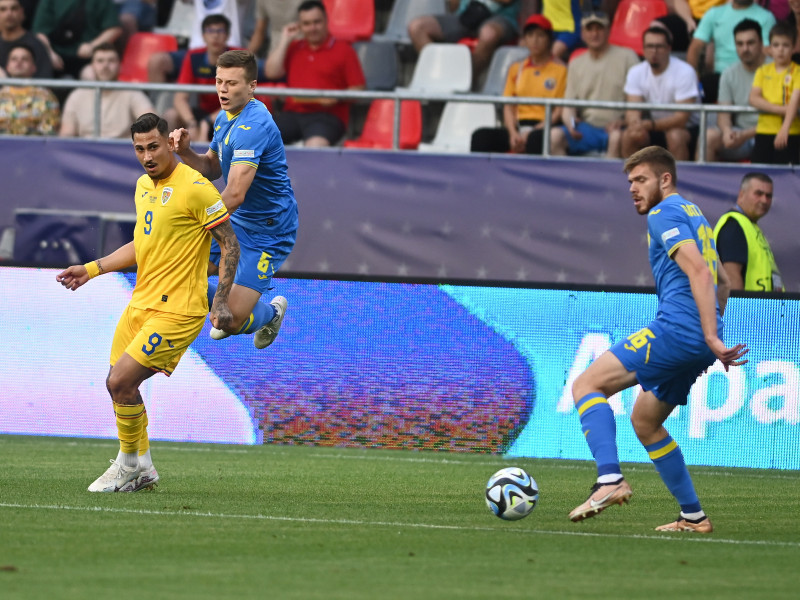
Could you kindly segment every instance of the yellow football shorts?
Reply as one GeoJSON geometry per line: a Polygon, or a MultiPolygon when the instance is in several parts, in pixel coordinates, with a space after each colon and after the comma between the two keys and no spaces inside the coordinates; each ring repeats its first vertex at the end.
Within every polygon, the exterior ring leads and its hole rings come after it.
{"type": "Polygon", "coordinates": [[[184,316],[171,313],[136,308],[128,305],[122,315],[116,328],[111,349],[110,364],[113,366],[123,353],[127,353],[139,363],[157,372],[162,372],[169,376],[177,365],[182,356],[201,331],[205,321],[205,316],[184,316]]]}

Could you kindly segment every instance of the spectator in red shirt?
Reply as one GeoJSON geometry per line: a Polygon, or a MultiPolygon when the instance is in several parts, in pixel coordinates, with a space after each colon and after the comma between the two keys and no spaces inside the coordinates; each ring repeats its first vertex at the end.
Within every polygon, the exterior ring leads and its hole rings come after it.
{"type": "MultiPolygon", "coordinates": [[[[202,34],[206,47],[190,50],[184,56],[176,82],[180,84],[215,85],[216,63],[220,55],[232,48],[227,45],[230,29],[230,22],[222,13],[205,17],[202,24],[202,34]]],[[[186,127],[193,139],[209,141],[212,125],[220,108],[216,92],[197,94],[196,106],[192,104],[190,92],[175,92],[172,111],[167,111],[166,118],[172,127],[186,127]]]]}
{"type": "MultiPolygon", "coordinates": [[[[308,0],[300,4],[298,11],[298,22],[289,24],[283,28],[280,41],[268,56],[265,66],[265,76],[271,80],[284,78],[289,88],[298,88],[336,90],[365,90],[365,78],[357,55],[349,43],[333,38],[329,32],[326,12],[323,3],[317,0],[308,0]]],[[[323,147],[334,145],[344,136],[349,118],[349,103],[329,98],[287,98],[282,111],[274,118],[285,144],[303,140],[306,147],[323,147]]]]}

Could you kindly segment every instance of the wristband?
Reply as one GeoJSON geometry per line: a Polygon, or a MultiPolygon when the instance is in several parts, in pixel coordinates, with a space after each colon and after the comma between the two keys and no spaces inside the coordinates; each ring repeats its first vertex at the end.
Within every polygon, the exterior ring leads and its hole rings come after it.
{"type": "Polygon", "coordinates": [[[86,269],[89,277],[91,279],[99,275],[102,271],[99,265],[98,261],[92,261],[83,265],[86,269]]]}

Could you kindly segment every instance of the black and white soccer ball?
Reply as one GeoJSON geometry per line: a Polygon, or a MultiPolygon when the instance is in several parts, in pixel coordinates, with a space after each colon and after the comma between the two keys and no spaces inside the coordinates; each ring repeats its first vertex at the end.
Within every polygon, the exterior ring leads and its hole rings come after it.
{"type": "Polygon", "coordinates": [[[538,502],[539,491],[536,481],[525,471],[518,467],[509,467],[497,471],[489,480],[486,486],[485,496],[487,505],[495,515],[504,520],[518,520],[530,514],[538,502]]]}

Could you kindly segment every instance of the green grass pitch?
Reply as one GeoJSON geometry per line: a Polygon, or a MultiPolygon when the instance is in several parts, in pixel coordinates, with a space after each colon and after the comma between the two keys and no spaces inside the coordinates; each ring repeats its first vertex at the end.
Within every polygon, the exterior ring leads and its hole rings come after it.
{"type": "Polygon", "coordinates": [[[623,465],[635,493],[630,505],[610,508],[596,517],[575,525],[567,520],[568,511],[585,499],[595,475],[592,463],[530,459],[510,460],[485,455],[277,446],[248,447],[154,442],[153,455],[162,480],[156,491],[133,494],[89,494],[86,488],[116,454],[117,443],[109,440],[0,436],[0,597],[4,600],[117,598],[212,599],[446,599],[635,598],[658,599],[713,598],[797,598],[800,574],[800,472],[691,467],[698,493],[717,530],[712,534],[659,534],[652,529],[675,518],[677,507],[650,465],[623,465]],[[514,465],[524,467],[538,482],[541,500],[531,515],[521,521],[503,522],[490,514],[483,497],[485,482],[496,469],[514,465]]]}

